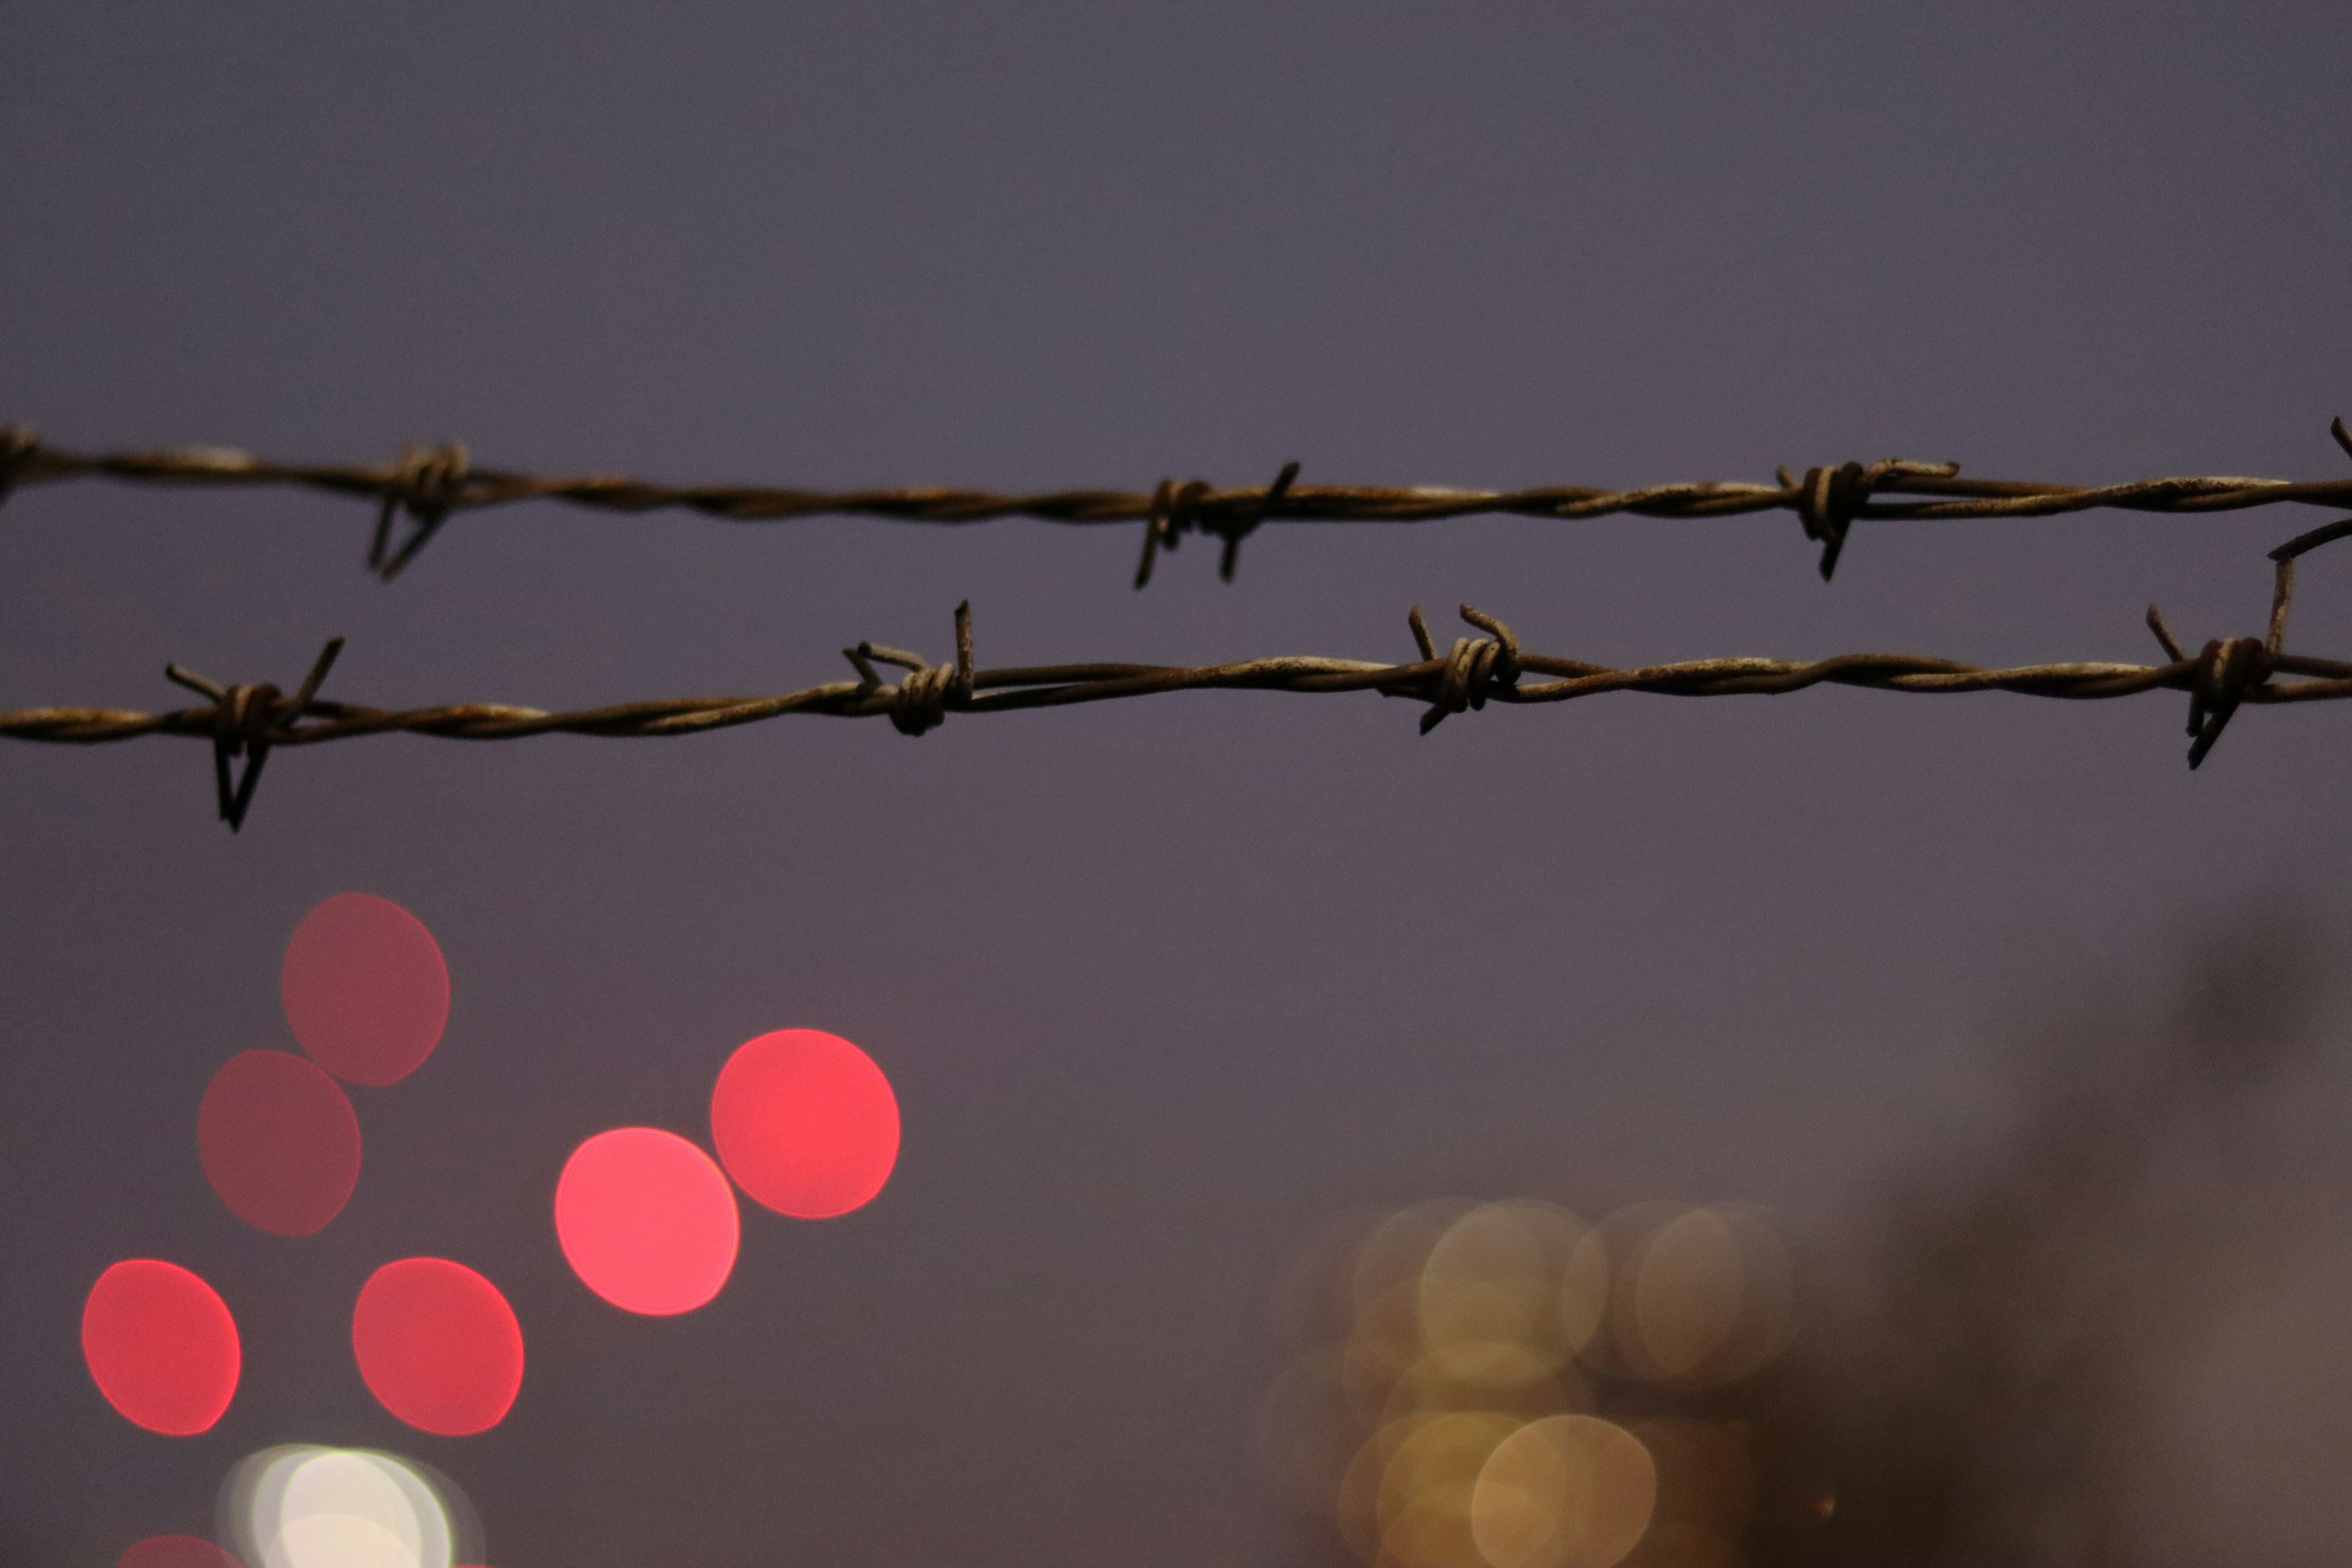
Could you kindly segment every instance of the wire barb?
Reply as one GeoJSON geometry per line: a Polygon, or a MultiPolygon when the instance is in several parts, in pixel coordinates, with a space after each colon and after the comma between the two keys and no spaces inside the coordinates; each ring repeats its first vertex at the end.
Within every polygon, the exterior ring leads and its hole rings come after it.
{"type": "Polygon", "coordinates": [[[1792,492],[1805,537],[1823,545],[1818,569],[1824,583],[1832,580],[1853,521],[1864,515],[1874,492],[1891,479],[1948,479],[1958,477],[1958,463],[1927,464],[1890,458],[1867,467],[1854,460],[1833,468],[1818,467],[1808,469],[1801,483],[1792,481],[1786,468],[1778,470],[1783,489],[1792,492]]]}
{"type": "Polygon", "coordinates": [[[240,831],[272,746],[291,737],[295,724],[312,708],[318,691],[346,641],[336,636],[325,644],[293,700],[285,700],[277,687],[268,684],[224,686],[172,663],[164,668],[168,679],[210,699],[209,715],[218,817],[235,833],[240,831]],[[232,762],[243,756],[245,767],[232,784],[232,762]]]}
{"type": "MultiPolygon", "coordinates": [[[[1426,736],[1449,715],[1470,710],[1482,710],[1490,693],[1516,688],[1519,674],[1519,652],[1516,637],[1505,624],[1465,604],[1459,609],[1465,622],[1491,633],[1490,638],[1456,638],[1430,703],[1420,721],[1420,732],[1426,736]]],[[[1426,661],[1434,656],[1428,634],[1416,605],[1410,618],[1426,661]]]]}
{"type": "MultiPolygon", "coordinates": [[[[2273,672],[2286,662],[2283,647],[2292,595],[2292,558],[2279,561],[2272,616],[2266,638],[2239,637],[2210,640],[2194,661],[2189,658],[2153,603],[2148,606],[2147,623],[2171,660],[2173,669],[2189,667],[2190,701],[2186,732],[2193,739],[2188,759],[2191,770],[2200,766],[2242,701],[2267,683],[2273,672]]],[[[2304,665],[2321,666],[2325,661],[2295,661],[2304,665]]]]}
{"type": "Polygon", "coordinates": [[[2192,771],[2200,766],[2250,690],[2263,684],[2269,678],[2273,662],[2262,641],[2248,637],[2209,641],[2198,660],[2195,681],[2191,689],[2188,731],[2193,739],[2187,760],[2192,771]]]}
{"type": "Polygon", "coordinates": [[[1280,503],[1289,491],[1302,467],[1297,460],[1287,461],[1265,492],[1254,503],[1245,501],[1235,507],[1232,521],[1219,530],[1223,541],[1218,571],[1222,582],[1234,582],[1241,542],[1262,524],[1269,510],[1280,503]]]}
{"type": "Polygon", "coordinates": [[[408,444],[384,487],[368,559],[369,569],[388,583],[396,578],[462,503],[470,464],[465,445],[454,443],[436,449],[408,444]],[[387,556],[395,512],[404,510],[415,525],[397,552],[387,556]]]}
{"type": "Polygon", "coordinates": [[[934,666],[917,654],[866,641],[844,653],[862,677],[856,693],[860,700],[876,699],[900,733],[918,737],[942,723],[950,706],[968,706],[973,691],[972,631],[969,600],[964,600],[955,610],[956,654],[953,664],[934,666]],[[896,688],[884,685],[872,665],[878,661],[907,669],[908,674],[896,688]]]}

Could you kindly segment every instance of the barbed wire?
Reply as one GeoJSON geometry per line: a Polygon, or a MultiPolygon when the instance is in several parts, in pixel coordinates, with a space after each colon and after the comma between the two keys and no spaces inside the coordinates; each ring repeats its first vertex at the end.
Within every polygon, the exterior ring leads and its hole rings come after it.
{"type": "MultiPolygon", "coordinates": [[[[1774,483],[1697,480],[1622,489],[1559,486],[1505,491],[1425,487],[1297,485],[1297,462],[1266,487],[1217,489],[1203,480],[1164,480],[1150,492],[1075,489],[1024,495],[924,487],[839,491],[739,485],[670,486],[611,475],[551,477],[474,467],[465,446],[410,447],[390,466],[287,464],[218,447],[86,455],[47,445],[24,426],[0,427],[0,491],[82,478],[180,486],[289,486],[374,500],[378,508],[367,567],[387,582],[399,574],[454,516],[535,500],[627,515],[676,509],[747,524],[835,514],[961,526],[1014,516],[1071,525],[1147,523],[1134,585],[1149,584],[1156,558],[1192,531],[1221,540],[1220,575],[1233,578],[1242,541],[1267,522],[1422,522],[1488,514],[1572,521],[1618,514],[1699,520],[1783,510],[1796,513],[1806,538],[1821,545],[1820,574],[1830,579],[1854,522],[2046,517],[2105,508],[2173,514],[2233,510],[2284,503],[2352,507],[2352,479],[2294,481],[2232,477],[2163,478],[2095,487],[1958,478],[1958,464],[1890,460],[1778,470],[1774,483]],[[404,516],[410,529],[395,542],[395,524],[404,516]]],[[[2352,455],[2352,435],[2338,417],[2330,433],[2352,455]]]]}
{"type": "Polygon", "coordinates": [[[2305,535],[2273,552],[2277,564],[2273,613],[2266,637],[2215,639],[2189,657],[2151,604],[2146,620],[2168,658],[2164,665],[2065,661],[1997,669],[1915,655],[1857,653],[1808,662],[1738,657],[1621,668],[1526,651],[1507,625],[1465,604],[1460,615],[1485,637],[1459,638],[1440,655],[1417,605],[1407,617],[1420,657],[1403,664],[1317,657],[1277,657],[1197,668],[1104,663],[982,669],[975,663],[970,603],[956,607],[954,660],[936,666],[917,654],[865,641],[842,652],[859,677],[772,697],[658,699],[564,712],[480,702],[396,710],[323,700],[317,695],[344,645],[331,638],[291,698],[268,684],[225,686],[171,664],[166,677],[208,699],[205,705],[157,714],[80,706],[0,711],[0,737],[59,743],[100,744],[161,733],[210,739],[220,819],[239,829],[271,751],[395,731],[482,742],[553,733],[646,738],[685,736],[801,713],[844,718],[887,718],[902,734],[923,735],[953,713],[1004,712],[1206,689],[1248,689],[1314,694],[1370,690],[1425,704],[1419,726],[1425,736],[1448,716],[1496,703],[1548,704],[1622,690],[1686,696],[1778,694],[1829,684],[1924,694],[1998,690],[2046,698],[2102,700],[2162,689],[2189,692],[2189,767],[2199,767],[2240,705],[2352,699],[2352,663],[2289,654],[2284,650],[2296,555],[2352,531],[2352,518],[2305,535]],[[896,686],[883,681],[877,664],[908,671],[896,686]],[[2280,674],[2305,679],[2274,685],[2280,674]]]}

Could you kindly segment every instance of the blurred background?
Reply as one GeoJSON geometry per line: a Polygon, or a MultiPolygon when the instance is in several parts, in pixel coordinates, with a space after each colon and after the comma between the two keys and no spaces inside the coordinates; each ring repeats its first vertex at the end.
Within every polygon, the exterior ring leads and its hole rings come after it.
{"type": "MultiPolygon", "coordinates": [[[[214,822],[207,749],[178,739],[0,752],[0,1561],[109,1567],[144,1537],[223,1534],[216,1502],[249,1458],[294,1444],[394,1450],[467,1499],[494,1568],[709,1563],[2315,1562],[2352,1550],[2352,1178],[2340,986],[2350,850],[2335,821],[2352,738],[2333,707],[2248,710],[2192,776],[2175,695],[2095,704],[1822,689],[1776,699],[1488,709],[1418,736],[1407,704],[1233,692],[960,720],[924,738],[805,718],[667,742],[370,740],[278,754],[240,837],[214,822]],[[593,1133],[644,1124],[708,1144],[713,1079],[744,1040],[791,1026],[846,1037],[888,1075],[905,1138],[887,1187],[839,1219],[796,1221],[745,1203],[733,1275],[698,1311],[636,1317],[583,1288],[550,1220],[558,1173],[593,1133]],[[438,939],[452,994],[439,1048],[397,1088],[351,1089],[366,1155],[349,1206],[314,1237],[268,1236],[225,1208],[196,1158],[197,1103],[236,1052],[292,1049],[278,968],[306,912],[353,889],[398,902],[438,939]],[[419,1254],[465,1262],[512,1302],[529,1359],[511,1412],[478,1436],[436,1437],[387,1414],[353,1365],[352,1301],[380,1264],[419,1254]],[[236,1315],[245,1371],[225,1416],[187,1438],[142,1432],[98,1396],[76,1336],[93,1281],[129,1257],[195,1269],[236,1315]]],[[[2185,473],[2335,478],[2352,337],[2352,19],[2340,5],[1456,5],[149,6],[20,0],[0,9],[0,415],[70,448],[223,443],[292,458],[391,461],[404,441],[465,440],[483,466],[798,484],[1149,488],[1163,477],[1509,486],[1732,479],[1890,455],[2077,484],[2185,473]]],[[[1606,663],[1884,649],[1987,662],[2150,658],[2149,600],[2189,644],[2262,629],[2271,546],[2327,513],[1861,526],[1826,587],[1794,519],[1268,528],[1225,585],[1199,542],[1129,591],[1139,530],[602,518],[535,506],[459,519],[389,588],[362,573],[369,509],[317,495],[142,490],[91,483],[20,490],[0,510],[0,705],[180,706],[161,666],[291,687],[328,635],[351,638],[328,695],[387,707],[478,699],[550,707],[814,685],[862,637],[941,656],[969,596],[982,664],[1408,654],[1407,608],[1480,605],[1541,651],[1606,663]]],[[[2352,564],[2307,562],[2291,647],[2352,655],[2352,564]]]]}

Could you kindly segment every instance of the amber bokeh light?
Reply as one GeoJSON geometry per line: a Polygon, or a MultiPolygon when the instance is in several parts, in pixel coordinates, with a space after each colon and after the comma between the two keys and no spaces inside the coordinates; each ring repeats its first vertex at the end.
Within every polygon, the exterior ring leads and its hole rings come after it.
{"type": "Polygon", "coordinates": [[[1636,1205],[1592,1224],[1557,1204],[1524,1197],[1487,1203],[1440,1199],[1358,1218],[1304,1255],[1282,1296],[1297,1354],[1267,1401],[1259,1444],[1274,1480],[1367,1568],[1603,1568],[1736,1563],[1758,1500],[1754,1428],[1739,1415],[1741,1396],[1789,1344],[1797,1328],[1792,1264],[1769,1214],[1748,1205],[1636,1205]]]}

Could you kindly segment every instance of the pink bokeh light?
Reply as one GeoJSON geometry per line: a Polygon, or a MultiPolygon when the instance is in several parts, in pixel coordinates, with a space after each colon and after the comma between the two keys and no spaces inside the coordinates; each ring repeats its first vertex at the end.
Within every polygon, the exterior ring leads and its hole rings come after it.
{"type": "Polygon", "coordinates": [[[525,1348],[520,1323],[503,1294],[486,1278],[464,1265],[438,1258],[411,1258],[385,1265],[372,1275],[361,1291],[352,1316],[352,1344],[362,1377],[381,1404],[395,1417],[419,1429],[446,1436],[470,1436],[490,1429],[505,1417],[519,1394],[524,1372],[525,1348]]]}
{"type": "Polygon", "coordinates": [[[152,1432],[180,1437],[202,1433],[216,1423],[234,1397],[241,1369],[241,1350],[234,1318],[216,1290],[191,1270],[162,1260],[143,1258],[116,1262],[100,1276],[86,1299],[80,1339],[89,1370],[101,1394],[124,1418],[152,1432]]]}
{"type": "Polygon", "coordinates": [[[402,906],[373,895],[348,891],[324,900],[304,918],[289,941],[281,972],[281,994],[289,1026],[304,1050],[331,1072],[349,1082],[373,1087],[388,1087],[411,1074],[435,1048],[446,1027],[450,1004],[449,975],[440,948],[426,927],[402,906]]]}
{"type": "Polygon", "coordinates": [[[730,1174],[753,1200],[788,1215],[814,1219],[844,1215],[870,1202],[889,1180],[900,1146],[898,1103],[885,1074],[866,1053],[846,1039],[815,1029],[791,1028],[761,1035],[738,1048],[719,1073],[710,1106],[714,1142],[730,1174]]]}
{"type": "Polygon", "coordinates": [[[251,1050],[234,1057],[217,1071],[205,1093],[197,1116],[200,1160],[210,1184],[232,1212],[262,1230],[282,1237],[308,1236],[320,1231],[341,1210],[355,1187],[362,1163],[362,1140],[357,1118],[343,1089],[323,1069],[300,1058],[278,1051],[251,1050]]]}
{"type": "Polygon", "coordinates": [[[236,1557],[211,1542],[186,1534],[167,1534],[149,1537],[132,1544],[121,1556],[115,1568],[244,1568],[236,1557]]]}
{"type": "Polygon", "coordinates": [[[683,1137],[650,1127],[614,1129],[584,1141],[568,1160],[556,1188],[554,1216],[560,1245],[575,1272],[591,1290],[617,1308],[645,1315],[671,1315],[701,1307],[717,1294],[730,1275],[740,1242],[740,1222],[732,1189],[709,1155],[683,1137]]]}

